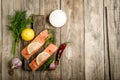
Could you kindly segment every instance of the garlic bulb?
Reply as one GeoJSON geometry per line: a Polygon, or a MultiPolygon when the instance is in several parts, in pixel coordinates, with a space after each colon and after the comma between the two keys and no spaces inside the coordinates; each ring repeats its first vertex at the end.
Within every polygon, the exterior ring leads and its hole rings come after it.
{"type": "Polygon", "coordinates": [[[50,70],[54,70],[56,67],[54,60],[50,65],[49,68],[50,70]]]}
{"type": "Polygon", "coordinates": [[[11,69],[16,69],[21,67],[22,66],[22,62],[19,58],[15,58],[13,59],[12,60],[11,65],[11,69]]]}

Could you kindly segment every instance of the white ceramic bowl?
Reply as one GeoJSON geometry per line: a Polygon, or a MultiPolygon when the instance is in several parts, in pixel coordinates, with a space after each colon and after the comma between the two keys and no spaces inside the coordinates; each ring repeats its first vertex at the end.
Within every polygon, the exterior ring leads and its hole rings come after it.
{"type": "Polygon", "coordinates": [[[60,10],[55,10],[52,12],[51,13],[49,17],[49,20],[52,26],[57,27],[61,27],[66,23],[67,19],[66,13],[64,11],[60,10]]]}

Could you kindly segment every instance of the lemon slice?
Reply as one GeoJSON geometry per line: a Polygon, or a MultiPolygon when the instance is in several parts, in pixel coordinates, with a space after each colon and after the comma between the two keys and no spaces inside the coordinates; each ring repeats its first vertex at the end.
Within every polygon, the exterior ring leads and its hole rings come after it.
{"type": "Polygon", "coordinates": [[[38,49],[41,45],[39,42],[33,42],[29,44],[27,49],[29,54],[31,54],[34,50],[38,49]]]}
{"type": "Polygon", "coordinates": [[[47,52],[43,52],[39,54],[36,59],[36,63],[39,65],[41,62],[45,60],[49,57],[50,57],[50,53],[49,55],[47,52]]]}

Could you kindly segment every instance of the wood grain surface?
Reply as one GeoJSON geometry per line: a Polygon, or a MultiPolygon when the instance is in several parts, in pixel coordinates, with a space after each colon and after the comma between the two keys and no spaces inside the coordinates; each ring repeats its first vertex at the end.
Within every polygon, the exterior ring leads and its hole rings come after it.
{"type": "MultiPolygon", "coordinates": [[[[41,13],[43,11],[43,15],[45,16],[45,28],[48,28],[53,30],[54,31],[54,35],[56,39],[56,44],[59,45],[60,43],[60,29],[59,28],[55,28],[50,25],[49,20],[49,15],[52,11],[56,9],[60,9],[60,0],[43,0],[43,6],[40,6],[45,8],[43,8],[44,10],[40,10],[41,13]]],[[[61,79],[60,74],[61,74],[60,71],[60,65],[56,68],[56,70],[48,72],[50,71],[47,71],[41,72],[40,77],[41,80],[60,80],[61,79]]],[[[55,55],[52,56],[55,57],[55,55]]]]}
{"type": "Polygon", "coordinates": [[[10,4],[9,5],[9,0],[6,0],[2,1],[1,5],[2,3],[2,27],[3,25],[2,30],[3,34],[2,35],[2,40],[3,38],[2,43],[2,48],[3,46],[2,53],[2,80],[10,80],[8,79],[14,80],[14,76],[10,76],[8,73],[9,69],[8,67],[8,63],[11,59],[13,56],[11,54],[12,45],[13,39],[11,35],[11,33],[12,32],[8,31],[8,26],[7,28],[8,22],[8,17],[6,16],[14,14],[13,13],[13,0],[11,0],[10,4]]]}
{"type": "Polygon", "coordinates": [[[2,15],[1,11],[2,13],[1,8],[1,0],[0,0],[0,80],[2,80],[2,16],[1,15],[2,15]]]}
{"type": "Polygon", "coordinates": [[[84,14],[83,9],[84,5],[83,0],[61,0],[61,9],[65,11],[67,14],[67,22],[64,26],[64,27],[61,28],[61,42],[63,43],[68,41],[69,42],[71,43],[69,44],[68,45],[68,46],[62,56],[61,65],[62,65],[61,69],[62,73],[61,76],[62,80],[68,80],[66,79],[75,80],[73,79],[80,80],[78,79],[83,80],[84,80],[84,75],[85,77],[84,70],[84,16],[83,18],[84,14]],[[68,65],[65,64],[70,64],[68,65]]]}
{"type": "Polygon", "coordinates": [[[107,9],[108,26],[107,24],[108,28],[108,32],[109,36],[108,34],[109,46],[109,56],[110,64],[109,62],[110,68],[110,79],[113,80],[120,80],[120,67],[119,69],[120,65],[120,0],[110,0],[112,1],[106,0],[105,2],[105,6],[107,6],[108,11],[107,9]]]}
{"type": "Polygon", "coordinates": [[[86,0],[85,3],[86,7],[85,5],[85,70],[86,80],[103,80],[104,78],[104,46],[103,42],[104,44],[103,29],[103,0],[99,1],[100,0],[95,0],[89,1],[91,0],[86,0]]]}
{"type": "MultiPolygon", "coordinates": [[[[0,80],[120,80],[120,0],[0,0],[0,80]],[[66,42],[70,42],[67,46],[64,52],[60,61],[60,65],[58,65],[56,69],[52,71],[39,71],[31,72],[33,71],[24,70],[24,68],[22,68],[14,70],[14,74],[12,75],[9,74],[10,69],[8,66],[9,61],[13,58],[11,51],[12,50],[13,42],[13,38],[11,33],[8,29],[7,25],[9,25],[8,16],[14,14],[15,9],[16,10],[26,10],[27,12],[27,16],[30,16],[31,14],[38,15],[43,15],[44,19],[42,20],[40,16],[38,17],[32,17],[38,22],[34,24],[32,28],[36,31],[36,35],[40,32],[45,28],[49,28],[53,30],[56,40],[55,44],[59,45],[58,46],[62,43],[66,42]],[[67,22],[64,26],[60,28],[56,28],[52,26],[49,22],[49,14],[56,9],[60,9],[66,12],[67,16],[67,22]]],[[[20,58],[21,60],[25,60],[21,57],[20,53],[24,46],[28,44],[30,42],[26,42],[22,40],[20,40],[18,44],[16,57],[20,58]]],[[[55,58],[55,55],[51,56],[55,58]]],[[[26,64],[25,62],[24,65],[26,64]]]]}

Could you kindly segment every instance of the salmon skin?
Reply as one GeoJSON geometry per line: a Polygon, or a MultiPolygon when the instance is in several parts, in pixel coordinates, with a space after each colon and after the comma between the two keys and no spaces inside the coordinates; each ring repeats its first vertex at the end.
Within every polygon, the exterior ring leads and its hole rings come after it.
{"type": "Polygon", "coordinates": [[[49,58],[52,54],[53,56],[53,53],[59,48],[57,46],[53,44],[49,44],[45,50],[43,52],[39,53],[39,54],[29,65],[29,66],[32,70],[33,71],[37,70],[37,69],[43,65],[49,58]],[[38,61],[39,59],[39,63],[37,63],[38,61]]]}
{"type": "MultiPolygon", "coordinates": [[[[33,41],[29,42],[31,43],[29,44],[23,49],[21,53],[24,58],[28,60],[31,56],[35,54],[44,44],[49,37],[50,39],[50,36],[48,30],[45,30],[43,31],[36,36],[33,41]],[[37,48],[33,50],[33,51],[29,53],[28,50],[28,46],[32,44],[33,43],[35,42],[40,43],[40,45],[37,45],[37,48]]],[[[33,46],[33,48],[34,48],[34,47],[33,46]]]]}

